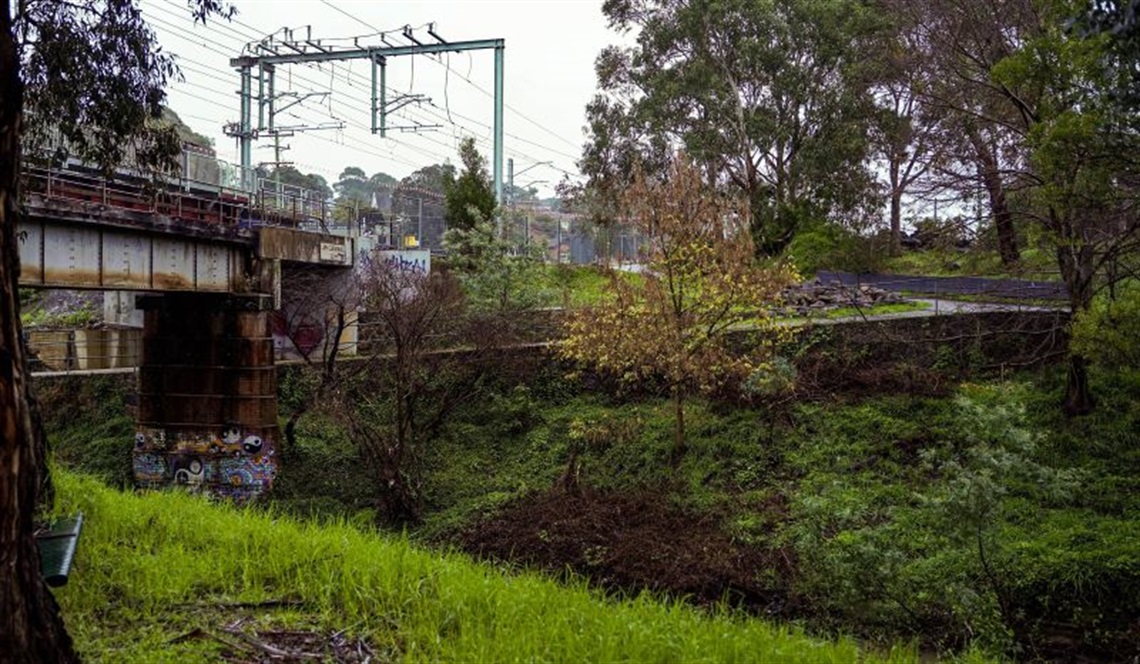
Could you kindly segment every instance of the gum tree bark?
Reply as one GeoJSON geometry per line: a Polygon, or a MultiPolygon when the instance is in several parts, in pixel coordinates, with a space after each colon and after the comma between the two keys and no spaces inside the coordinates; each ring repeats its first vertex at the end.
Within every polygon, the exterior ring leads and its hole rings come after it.
{"type": "Polygon", "coordinates": [[[42,578],[34,535],[34,523],[43,475],[45,443],[30,391],[28,367],[23,346],[17,292],[19,268],[17,237],[20,149],[23,95],[17,46],[13,34],[11,3],[0,3],[0,661],[41,663],[78,661],[54,600],[42,578]]]}

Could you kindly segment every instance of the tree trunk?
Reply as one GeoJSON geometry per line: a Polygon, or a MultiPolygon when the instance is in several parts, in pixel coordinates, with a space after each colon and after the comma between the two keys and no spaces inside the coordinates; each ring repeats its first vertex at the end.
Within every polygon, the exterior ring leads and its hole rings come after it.
{"type": "Polygon", "coordinates": [[[1087,359],[1077,354],[1070,354],[1065,398],[1062,407],[1063,413],[1069,417],[1080,416],[1090,414],[1095,409],[1095,403],[1092,397],[1089,383],[1087,359]]]}
{"type": "Polygon", "coordinates": [[[898,256],[901,252],[901,201],[903,190],[899,183],[900,157],[892,151],[889,167],[890,189],[890,252],[892,256],[898,256]]]}
{"type": "Polygon", "coordinates": [[[1005,197],[1004,186],[995,170],[987,182],[987,190],[989,194],[991,208],[998,237],[999,255],[1004,266],[1010,266],[1019,262],[1020,256],[1012,215],[1005,197]]]}
{"type": "Polygon", "coordinates": [[[78,661],[55,602],[42,579],[34,533],[34,521],[45,464],[43,432],[34,411],[18,309],[17,284],[19,269],[17,237],[20,149],[23,91],[11,16],[11,2],[0,3],[0,656],[4,661],[45,663],[78,661]]]}
{"type": "Polygon", "coordinates": [[[285,444],[280,446],[276,451],[279,462],[292,461],[293,452],[297,449],[296,431],[299,421],[309,408],[309,403],[306,401],[291,412],[289,417],[283,429],[284,439],[285,444]]]}
{"type": "Polygon", "coordinates": [[[379,484],[378,501],[378,520],[381,525],[400,527],[419,524],[421,520],[416,497],[408,483],[406,475],[398,468],[398,462],[390,461],[381,476],[379,484]]]}
{"type": "Polygon", "coordinates": [[[897,256],[901,254],[901,192],[896,191],[891,193],[890,210],[890,255],[897,256]]]}
{"type": "Polygon", "coordinates": [[[977,172],[987,193],[989,205],[997,234],[1000,259],[1003,265],[1008,266],[1015,264],[1020,260],[1020,256],[1013,219],[1006,197],[997,158],[990,146],[985,143],[975,130],[969,130],[970,139],[974,146],[977,159],[977,172]]]}
{"type": "MultiPolygon", "coordinates": [[[[1051,209],[1049,215],[1050,227],[1058,232],[1064,241],[1057,249],[1058,266],[1069,296],[1070,311],[1072,316],[1088,311],[1092,304],[1094,295],[1093,281],[1094,277],[1094,248],[1081,237],[1079,229],[1067,219],[1058,216],[1055,210],[1051,209]]],[[[1087,358],[1070,352],[1069,365],[1065,397],[1062,406],[1063,413],[1069,417],[1086,415],[1092,412],[1095,406],[1089,383],[1087,358]]]]}

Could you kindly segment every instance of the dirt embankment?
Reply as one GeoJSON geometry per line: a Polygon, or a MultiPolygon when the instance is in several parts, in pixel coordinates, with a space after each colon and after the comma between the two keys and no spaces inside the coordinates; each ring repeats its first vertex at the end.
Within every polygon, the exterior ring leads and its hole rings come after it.
{"type": "MultiPolygon", "coordinates": [[[[725,601],[752,611],[776,614],[784,611],[789,601],[782,582],[794,569],[790,551],[742,545],[724,533],[715,515],[696,515],[674,507],[666,496],[648,492],[633,494],[602,494],[587,490],[572,492],[554,489],[508,506],[489,520],[468,529],[458,537],[461,547],[477,556],[529,566],[558,574],[571,571],[610,591],[633,593],[647,590],[704,605],[725,601]]],[[[781,514],[785,506],[774,502],[770,509],[781,514]]]]}

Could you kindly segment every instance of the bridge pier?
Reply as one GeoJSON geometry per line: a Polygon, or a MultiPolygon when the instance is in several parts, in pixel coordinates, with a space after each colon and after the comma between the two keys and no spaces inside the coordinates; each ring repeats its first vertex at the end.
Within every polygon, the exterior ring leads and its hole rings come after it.
{"type": "Polygon", "coordinates": [[[143,327],[144,323],[143,312],[135,307],[135,301],[138,294],[133,291],[104,291],[103,296],[103,320],[105,324],[137,328],[143,327]]]}
{"type": "Polygon", "coordinates": [[[140,487],[183,485],[244,502],[269,491],[277,469],[274,447],[278,437],[276,370],[270,324],[271,296],[174,293],[139,298],[138,306],[145,312],[139,386],[137,430],[133,458],[134,479],[140,487]]]}

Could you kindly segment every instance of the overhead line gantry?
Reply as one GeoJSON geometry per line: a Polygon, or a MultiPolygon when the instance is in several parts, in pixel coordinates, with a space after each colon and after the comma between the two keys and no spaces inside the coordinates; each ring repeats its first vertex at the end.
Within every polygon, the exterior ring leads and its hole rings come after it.
{"type": "Polygon", "coordinates": [[[371,62],[371,132],[382,137],[387,134],[387,114],[417,99],[403,96],[389,103],[387,96],[386,75],[387,58],[412,55],[424,55],[494,49],[494,105],[492,166],[494,188],[497,200],[503,202],[503,63],[505,42],[503,38],[449,42],[442,39],[429,23],[428,33],[437,43],[424,43],[416,39],[410,26],[405,26],[402,34],[412,44],[400,45],[389,43],[382,32],[379,36],[381,45],[361,45],[356,37],[352,47],[332,46],[311,38],[311,28],[306,27],[305,39],[294,39],[293,29],[283,29],[284,39],[276,39],[274,34],[247,46],[245,50],[254,52],[231,59],[229,65],[238,70],[240,78],[240,121],[230,134],[239,139],[244,184],[251,189],[252,143],[260,133],[275,132],[276,99],[280,96],[275,93],[275,70],[278,65],[315,63],[364,59],[371,62]],[[255,75],[257,80],[257,128],[253,123],[254,90],[253,83],[255,75]]]}

